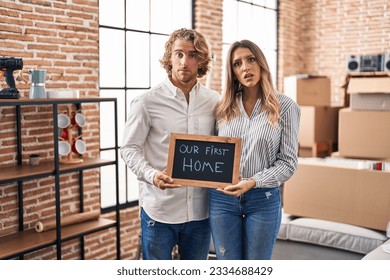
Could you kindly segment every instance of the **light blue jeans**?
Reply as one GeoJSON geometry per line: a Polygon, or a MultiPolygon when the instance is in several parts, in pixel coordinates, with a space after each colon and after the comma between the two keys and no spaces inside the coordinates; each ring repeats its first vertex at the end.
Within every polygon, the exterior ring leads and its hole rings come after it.
{"type": "Polygon", "coordinates": [[[219,192],[214,189],[210,190],[210,223],[213,241],[218,260],[266,260],[271,259],[273,248],[275,244],[281,221],[281,202],[279,188],[254,188],[239,197],[230,196],[219,192]]]}
{"type": "Polygon", "coordinates": [[[177,224],[166,224],[155,221],[149,217],[143,209],[141,209],[141,228],[142,232],[141,236],[142,248],[142,256],[144,260],[172,260],[172,251],[175,245],[178,245],[178,252],[181,260],[207,260],[211,241],[210,228],[208,219],[177,224]]]}

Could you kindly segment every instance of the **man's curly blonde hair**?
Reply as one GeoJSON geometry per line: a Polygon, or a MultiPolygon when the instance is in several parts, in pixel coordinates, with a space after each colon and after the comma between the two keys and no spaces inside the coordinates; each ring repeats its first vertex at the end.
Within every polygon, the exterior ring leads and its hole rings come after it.
{"type": "Polygon", "coordinates": [[[207,39],[201,33],[191,29],[181,28],[173,32],[168,40],[165,44],[165,52],[162,59],[160,59],[160,64],[166,71],[171,78],[172,62],[171,64],[172,51],[172,47],[174,43],[177,39],[182,39],[193,42],[197,55],[199,59],[198,78],[203,77],[208,71],[210,67],[211,55],[210,48],[207,39]]]}

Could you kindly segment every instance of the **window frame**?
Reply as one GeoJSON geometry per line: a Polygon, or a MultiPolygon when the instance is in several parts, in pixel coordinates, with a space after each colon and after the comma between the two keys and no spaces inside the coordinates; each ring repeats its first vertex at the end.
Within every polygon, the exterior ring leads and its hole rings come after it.
{"type": "MultiPolygon", "coordinates": [[[[103,31],[108,31],[122,32],[124,43],[124,77],[123,86],[118,86],[102,85],[99,82],[99,93],[102,97],[102,93],[107,94],[111,91],[124,95],[124,108],[123,112],[124,116],[124,122],[126,121],[128,113],[128,105],[130,92],[135,91],[143,92],[150,89],[154,84],[151,77],[152,67],[155,62],[151,62],[152,50],[152,39],[160,36],[169,37],[170,33],[158,32],[151,31],[151,20],[149,19],[149,30],[133,29],[128,27],[127,20],[127,0],[123,0],[124,8],[124,19],[123,26],[119,27],[118,24],[115,26],[105,24],[101,24],[99,18],[99,34],[103,31]],[[129,86],[127,79],[127,42],[127,37],[131,32],[141,34],[145,34],[148,36],[149,44],[149,83],[145,86],[129,86]]],[[[120,170],[120,176],[118,177],[124,176],[124,178],[119,178],[120,183],[122,179],[125,183],[125,187],[119,185],[120,193],[120,208],[122,209],[132,207],[138,205],[138,197],[133,199],[129,195],[129,189],[136,187],[137,192],[138,194],[138,186],[129,186],[129,176],[134,176],[124,163],[120,156],[118,155],[120,168],[121,166],[122,161],[124,165],[120,170]]],[[[188,26],[183,27],[194,28],[194,23],[195,9],[194,5],[195,0],[192,0],[187,3],[190,9],[189,14],[191,15],[188,19],[188,26]]],[[[107,213],[115,210],[116,199],[110,197],[109,205],[102,206],[102,213],[107,213]]],[[[100,153],[103,153],[115,151],[115,146],[120,147],[120,143],[114,143],[110,146],[100,147],[100,153]]],[[[151,16],[152,10],[151,4],[157,0],[149,0],[149,17],[151,16]]],[[[102,187],[102,178],[104,176],[104,167],[101,167],[100,182],[102,187]]],[[[100,131],[100,138],[102,139],[104,132],[100,131]]],[[[161,15],[162,19],[166,19],[166,15],[161,15]]],[[[172,12],[176,12],[176,9],[172,7],[172,12]]],[[[118,142],[122,141],[121,137],[118,137],[118,142]]],[[[123,120],[118,117],[118,123],[123,120]]],[[[99,39],[99,47],[102,42],[99,39]]],[[[101,203],[103,195],[101,191],[101,203]]],[[[178,0],[171,0],[172,3],[178,0]]],[[[100,111],[100,117],[102,117],[102,113],[100,111]]],[[[122,132],[118,130],[118,134],[122,132]]],[[[101,67],[99,64],[99,71],[101,67]]],[[[136,184],[136,181],[132,182],[136,184]]],[[[120,102],[118,102],[119,107],[120,102]]]]}

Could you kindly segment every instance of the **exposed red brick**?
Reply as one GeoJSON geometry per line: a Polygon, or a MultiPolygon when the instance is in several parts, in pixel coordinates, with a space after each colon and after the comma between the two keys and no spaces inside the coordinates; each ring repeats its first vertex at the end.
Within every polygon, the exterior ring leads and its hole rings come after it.
{"type": "MultiPolygon", "coordinates": [[[[366,1],[342,0],[318,1],[295,1],[279,0],[278,65],[277,86],[283,91],[283,77],[300,73],[330,76],[332,83],[332,94],[341,99],[346,69],[346,57],[350,54],[364,54],[389,52],[390,46],[390,9],[386,0],[366,1]]],[[[19,0],[17,4],[13,1],[0,1],[0,56],[23,57],[24,69],[42,68],[48,70],[47,89],[78,89],[81,96],[98,96],[99,69],[98,0],[51,1],[29,0],[19,0]]],[[[27,164],[28,154],[35,152],[40,153],[44,160],[52,160],[54,156],[54,145],[50,128],[52,124],[52,106],[22,106],[23,164],[27,164]]],[[[222,41],[222,0],[195,0],[195,28],[203,33],[208,39],[216,59],[212,69],[211,87],[221,93],[222,41]]],[[[25,208],[25,228],[32,228],[37,220],[49,217],[53,218],[55,214],[54,191],[54,177],[24,182],[25,208]]],[[[15,112],[14,107],[1,107],[0,112],[0,166],[16,165],[15,112]]],[[[121,210],[121,254],[123,259],[134,259],[139,245],[139,207],[121,210]]],[[[12,233],[18,230],[17,217],[18,212],[16,183],[2,185],[0,189],[0,236],[12,233]]],[[[86,259],[116,259],[115,227],[107,230],[86,236],[86,259]]],[[[88,147],[88,156],[97,156],[99,152],[99,104],[83,104],[82,109],[87,118],[88,124],[83,135],[88,147]]],[[[78,172],[60,176],[61,192],[61,209],[63,215],[77,212],[80,206],[78,200],[78,172]]],[[[99,169],[84,170],[84,210],[99,209],[99,169]]],[[[64,259],[78,259],[80,255],[80,240],[72,240],[64,243],[62,254],[64,259]]],[[[24,259],[56,259],[56,245],[27,255],[24,259]]],[[[17,80],[16,84],[22,96],[28,96],[30,85],[17,80]]],[[[102,215],[107,218],[115,219],[115,212],[102,215]]],[[[6,87],[5,80],[0,78],[0,87],[6,87]]],[[[206,76],[201,81],[206,82],[206,76]]]]}

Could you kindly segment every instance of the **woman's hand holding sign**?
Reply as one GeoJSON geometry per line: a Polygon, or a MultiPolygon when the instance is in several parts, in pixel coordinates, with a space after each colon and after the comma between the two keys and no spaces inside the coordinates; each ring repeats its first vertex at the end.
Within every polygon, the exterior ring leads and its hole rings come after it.
{"type": "Polygon", "coordinates": [[[224,193],[225,194],[238,197],[251,189],[256,186],[256,182],[251,178],[247,179],[241,179],[237,184],[233,185],[229,185],[223,188],[218,188],[217,190],[224,193]]]}

